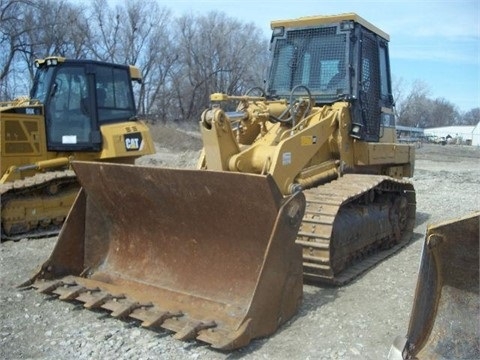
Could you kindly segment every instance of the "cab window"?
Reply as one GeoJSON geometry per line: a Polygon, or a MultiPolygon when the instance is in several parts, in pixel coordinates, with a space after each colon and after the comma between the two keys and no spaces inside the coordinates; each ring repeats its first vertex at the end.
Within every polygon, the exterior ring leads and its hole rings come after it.
{"type": "Polygon", "coordinates": [[[135,116],[136,114],[128,69],[122,68],[113,68],[100,65],[97,65],[96,74],[96,88],[97,96],[98,118],[99,123],[112,122],[122,120],[127,120],[135,116]]]}
{"type": "Polygon", "coordinates": [[[47,108],[47,124],[49,144],[75,144],[88,143],[90,138],[91,126],[91,112],[89,99],[87,78],[84,67],[62,67],[58,69],[53,80],[52,89],[50,96],[50,102],[47,108]]]}

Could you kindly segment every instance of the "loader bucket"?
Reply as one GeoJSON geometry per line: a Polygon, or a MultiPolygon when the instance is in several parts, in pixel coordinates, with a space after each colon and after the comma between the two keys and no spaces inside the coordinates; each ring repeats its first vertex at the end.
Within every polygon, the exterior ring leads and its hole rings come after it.
{"type": "Polygon", "coordinates": [[[410,320],[407,338],[400,337],[396,339],[390,351],[389,359],[480,359],[479,288],[479,233],[480,213],[476,213],[470,216],[428,227],[421,261],[413,307],[410,320]]]}
{"type": "Polygon", "coordinates": [[[295,314],[302,298],[302,250],[295,240],[305,207],[305,197],[300,193],[284,199],[271,177],[236,173],[154,168],[115,164],[75,162],[73,166],[82,188],[66,221],[52,254],[31,282],[32,286],[45,293],[58,295],[61,300],[79,300],[87,308],[102,308],[110,311],[113,317],[129,317],[141,321],[142,326],[150,328],[160,327],[175,332],[175,337],[182,340],[199,339],[219,349],[229,350],[244,346],[253,338],[269,335],[295,314]]]}

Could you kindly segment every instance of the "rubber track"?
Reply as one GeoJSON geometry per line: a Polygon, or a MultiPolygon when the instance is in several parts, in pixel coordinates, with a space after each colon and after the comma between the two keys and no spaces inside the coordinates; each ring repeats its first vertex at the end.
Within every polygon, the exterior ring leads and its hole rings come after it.
{"type": "MultiPolygon", "coordinates": [[[[15,201],[17,197],[23,198],[30,196],[38,196],[39,192],[55,183],[62,184],[76,182],[76,176],[73,170],[64,170],[62,171],[51,171],[43,173],[39,173],[27,178],[6,183],[0,185],[1,204],[2,208],[10,201],[15,201]]],[[[61,224],[59,225],[52,225],[46,228],[39,226],[27,233],[23,233],[16,235],[5,235],[2,227],[1,240],[19,240],[25,238],[33,238],[56,235],[60,232],[61,224]]]]}
{"type": "Polygon", "coordinates": [[[324,185],[304,191],[307,202],[305,213],[296,242],[304,247],[304,278],[306,282],[335,285],[342,285],[347,283],[384,259],[397,251],[409,242],[413,234],[416,207],[414,187],[409,181],[395,179],[387,176],[373,175],[346,174],[340,178],[324,185]],[[331,236],[335,220],[341,207],[363,196],[371,190],[376,188],[385,191],[405,191],[407,196],[407,223],[401,237],[401,241],[391,248],[379,251],[353,264],[338,274],[334,274],[333,270],[330,265],[331,236]],[[320,257],[308,255],[312,248],[319,250],[324,254],[320,257]]]}

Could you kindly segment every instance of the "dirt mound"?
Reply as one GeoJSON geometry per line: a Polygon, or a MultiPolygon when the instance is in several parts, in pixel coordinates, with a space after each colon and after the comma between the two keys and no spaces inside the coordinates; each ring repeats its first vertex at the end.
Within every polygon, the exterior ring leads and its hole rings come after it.
{"type": "Polygon", "coordinates": [[[202,142],[199,130],[199,127],[192,124],[177,124],[179,126],[155,124],[153,125],[149,125],[150,130],[155,143],[159,144],[159,147],[178,152],[187,151],[199,151],[202,147],[202,142]]]}

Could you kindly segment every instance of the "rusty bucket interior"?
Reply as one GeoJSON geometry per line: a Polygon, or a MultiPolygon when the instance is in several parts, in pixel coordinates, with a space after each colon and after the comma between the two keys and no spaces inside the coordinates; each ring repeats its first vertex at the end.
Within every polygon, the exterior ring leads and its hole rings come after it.
{"type": "Polygon", "coordinates": [[[294,243],[305,207],[305,197],[300,193],[287,198],[283,198],[271,177],[265,176],[194,170],[154,168],[115,164],[75,162],[74,168],[82,188],[66,221],[51,256],[31,282],[39,291],[58,295],[60,299],[82,301],[87,308],[100,307],[109,310],[112,316],[139,319],[145,327],[162,327],[176,333],[175,337],[183,340],[198,339],[220,349],[234,349],[248,344],[251,339],[271,334],[283,323],[295,314],[302,298],[302,248],[294,243]]]}
{"type": "Polygon", "coordinates": [[[421,262],[412,312],[407,335],[405,341],[397,338],[390,354],[397,352],[398,356],[390,356],[391,360],[395,358],[409,359],[413,358],[424,359],[480,359],[480,325],[478,316],[480,313],[479,302],[479,234],[480,212],[459,219],[453,220],[428,227],[421,262]]]}

